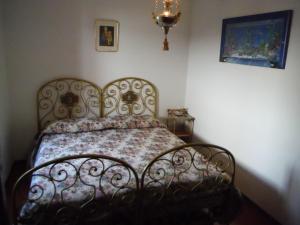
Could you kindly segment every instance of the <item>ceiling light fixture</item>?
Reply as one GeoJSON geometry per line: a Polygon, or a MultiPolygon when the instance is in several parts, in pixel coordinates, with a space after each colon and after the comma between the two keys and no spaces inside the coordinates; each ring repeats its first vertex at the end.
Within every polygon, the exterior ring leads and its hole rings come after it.
{"type": "Polygon", "coordinates": [[[180,8],[179,0],[155,0],[155,6],[153,14],[153,18],[158,26],[159,26],[163,29],[165,36],[165,38],[163,44],[163,50],[168,51],[169,49],[169,45],[167,37],[168,34],[170,29],[171,28],[175,26],[179,20],[181,15],[180,8]]]}

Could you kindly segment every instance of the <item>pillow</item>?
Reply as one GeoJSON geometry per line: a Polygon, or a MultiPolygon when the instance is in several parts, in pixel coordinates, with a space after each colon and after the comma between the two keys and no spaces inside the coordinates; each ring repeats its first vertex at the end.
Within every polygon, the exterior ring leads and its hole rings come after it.
{"type": "Polygon", "coordinates": [[[50,134],[71,133],[82,132],[86,132],[94,130],[99,130],[104,129],[103,123],[102,122],[103,118],[92,119],[90,118],[79,118],[77,119],[67,119],[56,121],[47,126],[43,133],[50,134]]]}
{"type": "Polygon", "coordinates": [[[77,131],[77,127],[75,121],[77,120],[73,119],[66,119],[62,120],[56,121],[48,125],[43,131],[43,133],[66,133],[75,132],[77,131]]]}
{"type": "Polygon", "coordinates": [[[157,119],[151,116],[132,116],[126,120],[128,120],[128,127],[131,128],[149,128],[164,127],[164,128],[167,127],[163,124],[157,119]]]}
{"type": "Polygon", "coordinates": [[[148,115],[119,115],[115,116],[111,116],[106,118],[112,123],[113,128],[128,128],[126,129],[143,128],[152,128],[161,127],[165,128],[167,127],[163,124],[157,119],[152,116],[148,115]]]}
{"type": "Polygon", "coordinates": [[[72,133],[80,132],[84,132],[97,131],[105,129],[135,129],[150,128],[154,128],[161,127],[166,128],[166,126],[156,119],[151,116],[141,116],[137,115],[129,116],[121,116],[115,116],[104,118],[87,118],[71,119],[67,119],[56,121],[47,126],[47,128],[42,133],[49,134],[72,133]]]}

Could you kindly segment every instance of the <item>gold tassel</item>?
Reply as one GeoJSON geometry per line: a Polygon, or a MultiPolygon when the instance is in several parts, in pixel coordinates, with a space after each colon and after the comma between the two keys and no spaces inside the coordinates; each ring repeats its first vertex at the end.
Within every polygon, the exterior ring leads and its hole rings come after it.
{"type": "Polygon", "coordinates": [[[167,38],[168,37],[165,37],[163,45],[163,50],[165,51],[169,51],[169,44],[167,38]]]}

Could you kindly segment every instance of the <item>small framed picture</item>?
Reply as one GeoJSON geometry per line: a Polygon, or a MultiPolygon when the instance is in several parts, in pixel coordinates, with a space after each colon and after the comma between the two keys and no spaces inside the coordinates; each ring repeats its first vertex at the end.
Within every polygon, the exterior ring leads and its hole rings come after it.
{"type": "Polygon", "coordinates": [[[100,52],[109,52],[118,51],[119,41],[119,23],[118,21],[110,20],[96,20],[96,50],[100,52]]]}

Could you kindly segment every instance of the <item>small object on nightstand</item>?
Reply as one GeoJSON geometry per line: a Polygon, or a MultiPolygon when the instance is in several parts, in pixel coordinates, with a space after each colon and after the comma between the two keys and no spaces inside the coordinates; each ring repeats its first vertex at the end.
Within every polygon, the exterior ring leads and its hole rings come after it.
{"type": "Polygon", "coordinates": [[[168,114],[167,125],[170,131],[172,132],[177,136],[185,141],[190,142],[192,141],[193,135],[194,122],[195,118],[188,114],[188,110],[186,108],[183,108],[179,109],[168,109],[168,114]]]}

